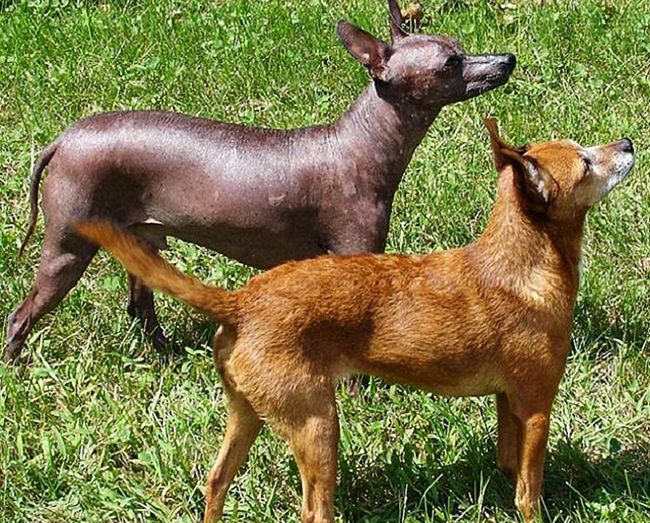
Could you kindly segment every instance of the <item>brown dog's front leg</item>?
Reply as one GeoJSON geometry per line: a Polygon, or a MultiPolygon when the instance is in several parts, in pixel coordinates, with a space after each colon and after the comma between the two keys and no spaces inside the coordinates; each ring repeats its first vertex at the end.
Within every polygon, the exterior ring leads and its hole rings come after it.
{"type": "Polygon", "coordinates": [[[526,521],[532,521],[539,512],[539,500],[541,493],[545,450],[548,437],[550,409],[544,412],[537,412],[521,418],[521,438],[519,450],[519,468],[517,476],[516,495],[516,505],[524,517],[526,521]]]}

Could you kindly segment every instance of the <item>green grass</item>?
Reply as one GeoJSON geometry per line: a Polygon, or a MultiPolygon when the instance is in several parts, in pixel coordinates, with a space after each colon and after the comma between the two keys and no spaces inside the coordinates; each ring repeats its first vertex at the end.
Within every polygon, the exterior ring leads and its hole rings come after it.
{"type": "MultiPolygon", "coordinates": [[[[496,183],[481,117],[495,115],[506,137],[514,144],[565,136],[590,145],[630,135],[639,151],[633,175],[589,216],[585,249],[586,270],[578,300],[572,352],[553,415],[546,472],[544,508],[548,520],[646,522],[650,517],[650,195],[648,190],[650,130],[650,3],[646,0],[499,2],[426,0],[430,31],[459,35],[470,52],[513,51],[520,63],[508,85],[479,99],[444,109],[418,150],[397,195],[389,240],[389,251],[421,252],[462,245],[480,233],[490,211],[496,183]]],[[[166,108],[208,117],[265,126],[292,127],[333,120],[353,99],[367,81],[364,70],[347,55],[335,37],[334,22],[343,16],[386,38],[386,6],[373,0],[229,1],[121,1],[17,0],[0,3],[0,269],[2,316],[14,309],[29,290],[38,256],[43,225],[23,260],[16,257],[28,217],[28,172],[35,153],[73,121],[92,112],[128,108],[166,108]]],[[[0,521],[195,521],[201,516],[204,479],[218,449],[225,421],[221,386],[208,354],[213,325],[175,301],[158,298],[161,322],[183,350],[161,355],[152,350],[124,310],[126,287],[122,270],[102,253],[60,308],[39,323],[27,343],[32,364],[19,368],[0,366],[0,521]]],[[[516,521],[513,489],[495,470],[495,410],[491,399],[445,399],[371,380],[357,399],[341,391],[339,405],[342,427],[337,515],[340,521],[386,522],[516,521]]],[[[301,484],[286,445],[265,428],[227,499],[228,521],[297,522],[301,484]]],[[[170,256],[177,264],[209,281],[238,288],[251,276],[250,269],[175,240],[170,256]]]]}

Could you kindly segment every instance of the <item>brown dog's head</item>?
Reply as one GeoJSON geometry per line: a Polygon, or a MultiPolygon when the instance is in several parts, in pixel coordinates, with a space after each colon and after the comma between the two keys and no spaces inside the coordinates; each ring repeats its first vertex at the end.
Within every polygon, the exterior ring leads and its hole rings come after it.
{"type": "Polygon", "coordinates": [[[340,38],[347,50],[367,68],[374,81],[379,95],[390,101],[415,105],[440,107],[476,96],[506,83],[515,66],[516,60],[513,54],[495,54],[469,55],[464,52],[457,39],[443,36],[411,35],[402,30],[403,18],[395,0],[389,0],[390,22],[392,41],[390,45],[376,38],[359,28],[343,20],[339,21],[337,29],[340,38]]]}
{"type": "Polygon", "coordinates": [[[570,140],[564,140],[538,143],[517,148],[504,144],[499,136],[495,120],[486,119],[485,123],[490,135],[496,166],[499,172],[508,167],[512,168],[516,193],[523,207],[533,213],[546,215],[551,220],[560,222],[572,220],[583,216],[590,207],[600,200],[630,172],[634,162],[633,143],[627,137],[614,143],[585,148],[570,140]]]}

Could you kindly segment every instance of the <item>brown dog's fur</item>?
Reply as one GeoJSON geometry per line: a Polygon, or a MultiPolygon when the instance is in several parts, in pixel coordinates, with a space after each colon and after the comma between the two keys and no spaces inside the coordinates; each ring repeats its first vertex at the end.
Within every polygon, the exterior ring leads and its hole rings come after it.
{"type": "Polygon", "coordinates": [[[285,264],[256,277],[244,288],[234,293],[202,284],[176,270],[129,234],[105,223],[79,224],[77,232],[112,251],[131,272],[153,289],[160,289],[204,311],[221,323],[214,345],[214,358],[229,399],[229,417],[223,445],[207,482],[205,523],[221,519],[225,493],[265,420],[290,442],[301,474],[303,491],[302,522],[334,522],[333,501],[336,480],[339,428],[333,391],[337,378],[350,373],[372,374],[446,395],[458,396],[496,394],[498,411],[498,467],[516,480],[516,503],[526,519],[532,519],[538,508],[551,406],[565,367],[579,276],[578,269],[586,210],[628,173],[634,159],[630,140],[587,149],[568,141],[551,142],[515,149],[502,143],[493,122],[487,121],[499,175],[497,202],[484,235],[467,247],[422,256],[384,255],[329,256],[285,264]]]}

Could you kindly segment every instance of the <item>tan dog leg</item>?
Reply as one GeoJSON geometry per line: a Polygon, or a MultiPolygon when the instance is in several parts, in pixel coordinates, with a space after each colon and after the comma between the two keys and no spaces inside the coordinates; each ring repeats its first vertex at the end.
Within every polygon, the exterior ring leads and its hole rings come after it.
{"type": "Polygon", "coordinates": [[[228,405],[229,414],[225,436],[216,461],[209,474],[206,492],[206,506],[204,518],[204,523],[215,523],[222,518],[224,501],[228,488],[240,466],[244,462],[250,448],[257,436],[263,424],[246,399],[238,393],[226,388],[229,399],[228,405]]]}
{"type": "Polygon", "coordinates": [[[497,465],[500,471],[512,481],[516,480],[518,465],[519,439],[519,431],[518,420],[512,414],[507,397],[503,392],[496,396],[498,420],[497,465]]]}
{"type": "Polygon", "coordinates": [[[519,418],[521,425],[521,435],[519,459],[519,468],[517,476],[516,495],[515,503],[527,521],[533,520],[539,512],[539,501],[541,490],[545,452],[548,437],[550,406],[544,410],[537,410],[519,418]]]}
{"type": "Polygon", "coordinates": [[[303,495],[301,517],[302,523],[334,523],[334,494],[336,485],[339,427],[333,392],[331,390],[314,397],[314,406],[319,406],[318,410],[301,416],[301,422],[291,427],[284,427],[289,439],[301,476],[303,495]],[[324,406],[323,401],[328,401],[324,406]]]}

